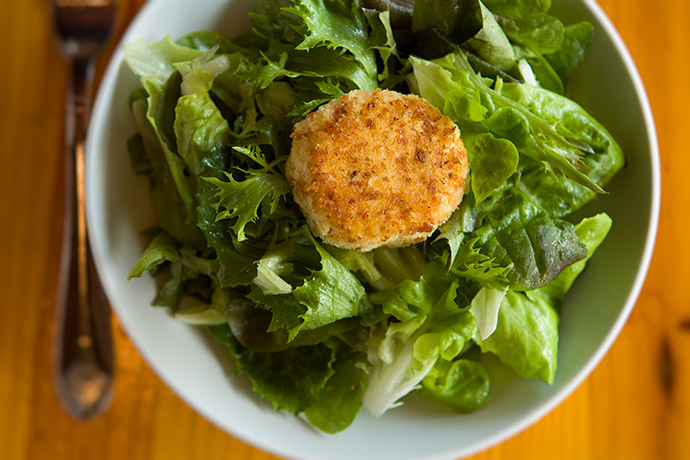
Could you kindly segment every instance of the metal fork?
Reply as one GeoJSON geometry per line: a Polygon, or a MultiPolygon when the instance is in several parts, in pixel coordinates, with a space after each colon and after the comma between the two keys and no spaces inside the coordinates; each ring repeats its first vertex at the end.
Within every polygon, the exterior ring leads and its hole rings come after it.
{"type": "Polygon", "coordinates": [[[110,39],[116,27],[118,6],[115,0],[51,0],[51,11],[60,48],[71,63],[72,71],[65,112],[66,176],[65,216],[61,263],[56,306],[57,322],[53,360],[55,384],[59,399],[66,410],[76,419],[87,419],[99,414],[109,406],[112,394],[113,360],[112,337],[108,303],[94,265],[87,238],[84,207],[84,146],[89,116],[94,64],[103,47],[110,39]]]}

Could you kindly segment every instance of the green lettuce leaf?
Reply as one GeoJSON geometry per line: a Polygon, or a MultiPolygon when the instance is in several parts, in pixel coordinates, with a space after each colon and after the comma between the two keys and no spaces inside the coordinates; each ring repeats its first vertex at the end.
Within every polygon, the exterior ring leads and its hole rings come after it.
{"type": "Polygon", "coordinates": [[[285,410],[299,414],[313,404],[314,397],[334,374],[332,367],[335,357],[334,350],[325,345],[318,345],[289,349],[281,352],[269,353],[253,352],[243,347],[236,341],[227,325],[209,327],[210,334],[217,339],[233,357],[239,374],[248,376],[252,382],[254,391],[271,402],[276,410],[285,410]]]}
{"type": "Polygon", "coordinates": [[[191,172],[196,176],[200,174],[203,167],[202,162],[208,151],[217,143],[224,143],[230,135],[230,128],[226,120],[221,114],[206,91],[183,96],[178,99],[175,109],[174,131],[177,143],[177,151],[191,172]]]}
{"type": "Polygon", "coordinates": [[[246,60],[236,73],[242,80],[251,84],[253,93],[258,89],[267,87],[271,82],[284,77],[289,78],[306,77],[320,79],[332,77],[349,81],[348,90],[356,88],[369,91],[377,88],[378,72],[373,45],[368,35],[367,22],[359,1],[350,2],[339,0],[300,0],[292,2],[283,2],[277,6],[263,3],[257,5],[257,12],[251,15],[254,32],[269,39],[268,49],[264,52],[262,61],[246,60]]]}
{"type": "MultiPolygon", "coordinates": [[[[582,161],[583,154],[591,149],[587,144],[575,138],[567,129],[559,128],[559,123],[548,120],[529,110],[501,92],[491,88],[475,74],[462,54],[454,53],[433,62],[411,57],[414,79],[413,86],[422,97],[426,98],[457,123],[464,132],[475,133],[488,130],[498,137],[503,137],[514,143],[521,155],[530,157],[546,165],[569,178],[599,192],[603,192],[602,187],[586,174],[586,168],[582,161]]],[[[530,85],[510,84],[515,86],[530,87],[530,85]]]]}
{"type": "Polygon", "coordinates": [[[562,43],[560,48],[550,53],[544,55],[545,58],[564,83],[568,81],[571,73],[584,59],[586,53],[594,38],[594,28],[592,24],[585,21],[566,26],[562,43]]]}
{"type": "Polygon", "coordinates": [[[284,177],[273,172],[263,171],[250,171],[244,180],[236,181],[230,173],[225,173],[227,181],[223,181],[215,178],[203,178],[217,187],[218,206],[223,209],[217,215],[217,219],[234,219],[234,223],[230,227],[239,241],[245,240],[245,226],[249,223],[257,220],[259,208],[265,201],[272,212],[277,209],[281,200],[289,191],[289,187],[284,177]]]}
{"type": "Polygon", "coordinates": [[[471,179],[470,183],[476,202],[481,202],[489,195],[502,186],[513,174],[517,169],[519,158],[518,151],[513,143],[505,139],[497,138],[490,133],[483,133],[473,136],[466,137],[464,141],[467,150],[470,167],[471,179]]]}
{"type": "MultiPolygon", "coordinates": [[[[288,331],[290,340],[294,339],[300,331],[315,329],[335,322],[341,319],[360,316],[368,312],[371,307],[366,291],[359,280],[346,268],[309,235],[311,246],[293,245],[286,244],[283,251],[269,251],[270,256],[278,258],[272,262],[273,266],[281,266],[280,275],[295,279],[295,260],[313,258],[303,253],[315,250],[317,259],[307,267],[307,274],[298,286],[292,288],[289,292],[272,294],[263,288],[253,288],[248,297],[272,310],[273,318],[269,330],[273,331],[284,327],[288,331]]],[[[287,287],[283,285],[285,292],[287,287]]]]}
{"type": "Polygon", "coordinates": [[[156,208],[160,227],[184,246],[199,248],[204,247],[204,237],[194,224],[193,213],[186,206],[180,195],[172,174],[166,153],[162,147],[160,139],[146,114],[147,110],[147,93],[142,90],[131,97],[131,108],[134,121],[141,138],[142,143],[151,166],[149,177],[151,185],[151,195],[156,208]]]}
{"type": "Polygon", "coordinates": [[[305,410],[305,415],[310,423],[326,433],[337,433],[347,428],[352,423],[362,407],[363,396],[368,383],[368,378],[363,366],[366,361],[365,353],[355,352],[350,348],[341,346],[333,366],[334,374],[326,383],[315,396],[315,402],[305,410]]]}
{"type": "Polygon", "coordinates": [[[342,318],[360,316],[371,308],[367,294],[362,285],[356,277],[315,241],[313,241],[321,259],[321,269],[312,271],[312,276],[304,281],[302,285],[294,289],[293,294],[301,304],[308,308],[302,317],[304,321],[302,327],[306,329],[313,329],[333,322],[342,318]]]}
{"type": "Polygon", "coordinates": [[[370,39],[372,43],[372,49],[376,50],[383,64],[383,71],[379,74],[378,79],[383,82],[390,77],[391,57],[398,57],[397,46],[390,21],[390,11],[378,11],[365,8],[364,12],[371,29],[370,39]]]}
{"type": "Polygon", "coordinates": [[[130,161],[130,165],[135,174],[146,175],[153,173],[153,167],[149,157],[141,134],[138,133],[127,140],[127,148],[130,161]]]}
{"type": "Polygon", "coordinates": [[[179,194],[190,215],[193,211],[193,193],[184,172],[184,164],[177,154],[173,130],[174,108],[180,95],[181,76],[175,68],[175,64],[190,61],[203,56],[204,52],[175,44],[169,36],[155,42],[148,42],[141,40],[129,43],[125,47],[125,60],[134,73],[140,76],[141,82],[148,95],[146,116],[153,129],[168,163],[170,174],[177,188],[179,194]]]}
{"type": "Polygon", "coordinates": [[[541,55],[519,45],[514,45],[517,58],[527,62],[531,71],[536,79],[536,84],[543,88],[554,92],[561,95],[565,94],[565,89],[564,82],[548,61],[541,55]]]}
{"type": "Polygon", "coordinates": [[[575,228],[575,232],[586,247],[587,254],[585,258],[563,270],[553,282],[540,289],[524,292],[508,291],[500,305],[497,328],[494,333],[484,341],[475,335],[475,340],[484,352],[494,353],[505,363],[509,365],[522,377],[542,379],[548,383],[553,383],[557,364],[558,334],[558,310],[562,301],[576,278],[583,270],[587,261],[606,236],[611,226],[611,219],[605,214],[598,214],[593,217],[583,219],[575,228]]]}
{"type": "Polygon", "coordinates": [[[366,383],[366,375],[361,366],[365,355],[354,351],[341,342],[335,341],[326,341],[321,344],[288,349],[284,351],[268,353],[250,351],[237,342],[227,325],[208,327],[211,334],[234,359],[238,374],[248,376],[251,381],[255,392],[272,403],[275,410],[285,410],[298,414],[304,412],[308,420],[317,428],[330,434],[341,431],[350,425],[360,410],[362,397],[366,383]]]}
{"type": "Polygon", "coordinates": [[[440,359],[422,382],[423,386],[422,394],[439,400],[449,406],[455,411],[463,414],[472,412],[483,406],[489,398],[490,381],[488,372],[482,364],[476,361],[468,359],[459,359],[451,361],[440,359]]]}
{"type": "Polygon", "coordinates": [[[475,340],[483,352],[490,352],[498,356],[500,360],[512,367],[519,376],[526,378],[537,378],[552,384],[555,376],[557,362],[558,342],[558,326],[559,318],[558,314],[546,295],[539,290],[522,292],[508,291],[500,304],[497,326],[493,334],[485,340],[475,336],[475,340]]]}
{"type": "Polygon", "coordinates": [[[503,289],[488,289],[483,286],[471,301],[470,311],[476,319],[479,336],[482,340],[486,340],[496,329],[500,305],[507,291],[507,287],[503,289]]]}
{"type": "Polygon", "coordinates": [[[324,46],[337,50],[349,52],[364,69],[371,78],[375,79],[377,71],[375,59],[367,32],[367,25],[360,1],[328,0],[296,0],[292,6],[283,10],[294,14],[302,19],[302,26],[299,28],[305,38],[296,46],[296,50],[310,50],[319,46],[324,46]]]}
{"type": "Polygon", "coordinates": [[[165,262],[178,262],[181,258],[178,244],[167,232],[161,231],[151,241],[135,266],[130,271],[128,275],[128,279],[140,277],[148,271],[152,271],[165,262]]]}
{"type": "Polygon", "coordinates": [[[519,75],[518,64],[516,56],[509,40],[503,30],[494,17],[493,13],[480,2],[479,2],[482,19],[482,28],[477,33],[462,44],[463,48],[468,49],[472,51],[485,60],[502,71],[512,75],[519,75]]]}
{"type": "Polygon", "coordinates": [[[482,29],[485,20],[480,0],[415,0],[411,26],[413,31],[421,31],[427,29],[436,29],[445,34],[450,39],[459,44],[473,37],[482,29]]]}
{"type": "Polygon", "coordinates": [[[417,281],[408,280],[401,282],[397,289],[386,290],[371,296],[372,302],[382,305],[383,312],[395,316],[398,321],[380,323],[373,326],[367,343],[370,366],[369,385],[364,396],[363,405],[372,415],[379,416],[396,405],[401,398],[415,388],[428,374],[439,358],[450,360],[460,354],[476,329],[473,315],[466,309],[461,309],[455,301],[458,284],[452,276],[447,275],[442,265],[430,264],[425,274],[417,281]]]}

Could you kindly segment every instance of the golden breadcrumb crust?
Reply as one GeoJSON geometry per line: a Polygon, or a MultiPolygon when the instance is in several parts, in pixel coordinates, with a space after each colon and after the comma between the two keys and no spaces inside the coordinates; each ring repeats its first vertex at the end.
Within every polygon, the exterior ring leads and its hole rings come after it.
{"type": "Polygon", "coordinates": [[[286,175],[296,200],[306,218],[311,231],[327,243],[343,248],[367,251],[381,246],[396,247],[412,244],[424,240],[441,224],[446,221],[461,201],[468,172],[468,159],[457,126],[427,101],[417,96],[378,89],[372,92],[353,91],[323,106],[295,125],[291,152],[286,163],[286,175]]]}

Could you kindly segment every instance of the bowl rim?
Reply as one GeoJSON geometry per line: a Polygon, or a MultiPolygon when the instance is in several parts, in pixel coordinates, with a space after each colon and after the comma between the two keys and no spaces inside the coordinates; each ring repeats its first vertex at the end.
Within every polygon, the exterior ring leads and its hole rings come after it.
{"type": "MultiPolygon", "coordinates": [[[[629,291],[624,305],[604,339],[586,363],[561,389],[520,417],[516,423],[495,432],[481,441],[472,444],[470,449],[460,446],[425,458],[436,459],[471,455],[485,450],[515,436],[537,422],[563,402],[592,372],[609,350],[621,331],[638,299],[648,272],[657,236],[661,196],[661,178],[658,139],[652,111],[644,85],[631,55],[615,27],[596,0],[577,0],[593,15],[604,30],[621,58],[631,80],[640,106],[648,139],[648,149],[651,165],[651,185],[650,210],[644,249],[632,287],[629,291]]],[[[148,365],[165,384],[191,408],[225,432],[243,441],[273,454],[308,459],[304,454],[275,443],[265,437],[232,430],[216,415],[195,404],[174,381],[168,380],[154,357],[149,355],[118,310],[115,306],[113,310],[130,340],[148,365]]],[[[123,44],[133,39],[132,32],[154,6],[164,0],[154,0],[146,3],[131,22],[117,45],[104,74],[94,104],[89,129],[91,133],[94,124],[109,110],[105,91],[113,88],[118,78],[119,69],[124,56],[123,44]]],[[[95,176],[92,170],[94,163],[90,159],[95,153],[94,137],[87,137],[85,167],[87,192],[89,188],[89,178],[95,176]]],[[[89,237],[98,274],[104,274],[106,265],[98,249],[100,241],[89,231],[89,237]]],[[[99,205],[86,193],[86,219],[89,230],[96,228],[94,207],[99,205]]],[[[105,283],[104,287],[109,298],[114,298],[111,287],[105,283]]]]}

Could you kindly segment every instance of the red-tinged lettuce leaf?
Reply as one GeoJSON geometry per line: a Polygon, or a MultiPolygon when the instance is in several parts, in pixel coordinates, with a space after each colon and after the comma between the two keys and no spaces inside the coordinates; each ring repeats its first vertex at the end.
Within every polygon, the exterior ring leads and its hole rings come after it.
{"type": "Polygon", "coordinates": [[[517,191],[504,204],[500,211],[489,216],[483,226],[475,232],[480,238],[477,245],[482,253],[500,267],[511,267],[506,276],[510,283],[511,289],[520,290],[528,290],[540,288],[554,280],[562,270],[586,256],[586,248],[577,236],[571,223],[561,219],[552,219],[517,191]]]}
{"type": "Polygon", "coordinates": [[[606,236],[611,226],[611,219],[605,214],[599,214],[593,217],[584,219],[573,229],[586,248],[586,257],[564,269],[554,281],[542,288],[522,293],[513,291],[508,292],[501,303],[498,318],[498,324],[493,334],[485,340],[475,337],[482,351],[494,353],[505,363],[509,365],[521,376],[527,378],[538,378],[552,384],[555,376],[557,362],[559,309],[565,295],[584,268],[587,261],[606,236]]]}
{"type": "Polygon", "coordinates": [[[588,260],[603,241],[607,235],[612,225],[612,220],[606,213],[601,213],[591,217],[585,218],[575,226],[574,230],[576,234],[586,247],[587,253],[586,257],[564,269],[553,282],[541,288],[541,291],[549,296],[558,305],[563,299],[575,280],[584,269],[588,260]]]}

